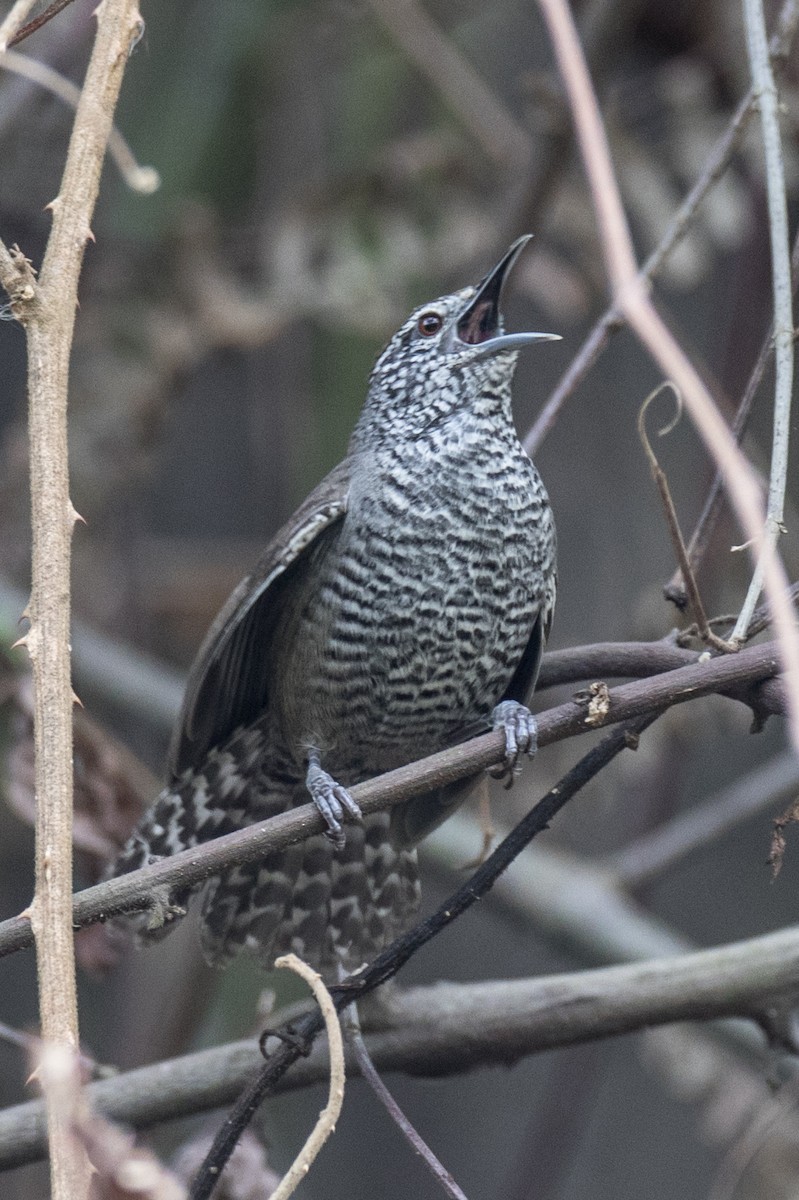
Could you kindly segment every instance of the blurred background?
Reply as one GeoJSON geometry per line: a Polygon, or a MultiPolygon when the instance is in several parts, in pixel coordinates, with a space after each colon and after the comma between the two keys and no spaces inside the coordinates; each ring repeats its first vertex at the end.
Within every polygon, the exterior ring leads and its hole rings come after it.
{"type": "MultiPolygon", "coordinates": [[[[139,161],[160,172],[161,190],[145,197],[129,190],[109,162],[82,279],[70,393],[72,498],[86,522],[74,535],[75,678],[86,712],[78,717],[79,885],[88,883],[157,786],[179,681],[219,605],[306,492],[344,455],[376,352],[413,305],[477,280],[518,234],[535,233],[507,292],[508,327],[560,332],[564,341],[523,355],[514,392],[518,431],[525,434],[608,301],[601,254],[558,78],[535,6],[514,1],[416,0],[175,0],[166,6],[143,1],[146,30],[129,63],[116,120],[139,161]]],[[[799,789],[778,720],[750,738],[750,711],[717,698],[677,708],[576,800],[541,841],[540,908],[490,896],[408,966],[401,983],[519,977],[629,958],[631,930],[646,931],[650,953],[738,939],[794,922],[799,851],[792,843],[775,882],[767,866],[772,821],[799,789]],[[548,896],[579,887],[586,864],[605,868],[608,889],[623,883],[629,921],[604,931],[547,917],[548,896]],[[722,815],[722,832],[647,867],[642,839],[704,803],[722,815]]],[[[771,1098],[768,1055],[751,1056],[696,1029],[676,1028],[540,1055],[515,1066],[448,1080],[389,1079],[403,1105],[472,1200],[613,1200],[795,1196],[799,1187],[799,1115],[790,1088],[771,1098]],[[750,1130],[775,1105],[762,1137],[750,1130]]],[[[683,619],[662,593],[675,567],[662,513],[635,428],[639,405],[660,377],[629,334],[621,331],[575,392],[536,454],[559,525],[560,588],[551,647],[661,637],[683,619]]],[[[575,5],[641,260],[653,249],[749,85],[739,6],[717,1],[585,0],[575,5]]],[[[729,168],[707,198],[657,283],[659,305],[731,419],[771,320],[769,248],[757,123],[753,121],[729,168]]],[[[219,975],[202,965],[189,927],[156,949],[111,959],[108,942],[82,936],[81,1027],[87,1050],[102,1063],[130,1066],[250,1033],[263,987],[287,991],[244,962],[219,975]]],[[[0,235],[39,264],[50,225],[45,205],[56,195],[72,116],[59,101],[9,71],[0,75],[0,235]]],[[[353,1082],[339,1128],[303,1187],[303,1196],[440,1194],[360,1082],[353,1082]]],[[[0,608],[7,647],[30,580],[23,332],[0,321],[0,608]]],[[[21,911],[33,890],[28,698],[23,660],[6,649],[2,662],[1,916],[21,911]]],[[[19,48],[79,83],[90,51],[96,0],[78,0],[19,48]]],[[[657,446],[687,533],[693,528],[714,471],[687,418],[657,446]]],[[[743,598],[751,566],[729,547],[742,538],[726,514],[718,526],[699,579],[709,614],[734,612],[743,598]]],[[[321,1089],[268,1101],[257,1125],[275,1169],[285,1169],[319,1110],[321,1089]]],[[[476,821],[443,828],[423,858],[426,910],[453,888],[481,844],[476,821]]],[[[494,824],[509,826],[586,748],[571,741],[541,752],[514,790],[493,797],[494,824]]],[[[30,952],[0,961],[0,1020],[19,1030],[36,1029],[34,965],[30,952]]],[[[782,90],[790,203],[796,207],[799,100],[795,60],[788,59],[782,90]]],[[[771,377],[767,370],[744,443],[754,465],[768,475],[771,377]]],[[[25,1055],[0,1040],[0,1101],[25,1097],[25,1055]]],[[[19,1200],[44,1194],[40,1167],[4,1176],[2,1195],[19,1200]]],[[[165,1127],[152,1140],[165,1158],[211,1120],[165,1127]]],[[[790,577],[797,578],[796,537],[782,544],[790,577]]],[[[785,524],[797,528],[795,470],[785,524]]]]}

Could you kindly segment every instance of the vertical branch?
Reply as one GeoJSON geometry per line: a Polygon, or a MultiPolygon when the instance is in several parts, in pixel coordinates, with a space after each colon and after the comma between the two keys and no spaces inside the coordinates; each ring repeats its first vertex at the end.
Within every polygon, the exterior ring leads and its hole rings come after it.
{"type": "MultiPolygon", "coordinates": [[[[30,915],[36,946],[42,1038],[78,1049],[78,1025],[71,912],[72,870],[72,703],[69,638],[71,534],[76,515],[69,496],[67,444],[67,403],[68,369],[77,301],[77,285],[86,242],[92,237],[90,225],[114,109],[131,43],[141,23],[135,0],[103,0],[97,10],[97,34],[75,120],[59,194],[50,205],[53,223],[38,284],[20,252],[0,251],[0,277],[10,294],[13,313],[26,327],[28,347],[31,491],[32,505],[32,587],[28,613],[30,628],[25,640],[32,661],[35,693],[36,883],[30,915]]],[[[89,1169],[84,1153],[76,1147],[62,1113],[51,1101],[45,1084],[53,1200],[82,1200],[88,1191],[89,1169]]]]}
{"type": "MultiPolygon", "coordinates": [[[[744,15],[753,91],[758,102],[765,160],[774,304],[775,385],[772,455],[766,518],[766,537],[771,546],[775,546],[782,528],[787,476],[794,345],[791,272],[785,180],[778,114],[779,100],[769,56],[764,14],[760,0],[744,0],[744,15]]],[[[763,559],[758,563],[732,636],[734,642],[745,640],[751,617],[763,586],[763,559]]]]}

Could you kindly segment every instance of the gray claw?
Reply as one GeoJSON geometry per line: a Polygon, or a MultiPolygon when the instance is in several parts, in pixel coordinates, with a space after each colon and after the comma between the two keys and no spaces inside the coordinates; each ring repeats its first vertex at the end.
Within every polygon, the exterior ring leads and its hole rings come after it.
{"type": "Polygon", "coordinates": [[[341,822],[345,816],[353,820],[360,820],[362,815],[358,805],[346,788],[336,782],[332,776],[321,768],[317,756],[309,756],[309,764],[306,776],[306,785],[313,802],[326,824],[325,834],[339,850],[345,845],[345,833],[341,822]]]}
{"type": "Polygon", "coordinates": [[[534,716],[527,707],[516,701],[508,700],[497,705],[492,714],[492,729],[497,730],[504,730],[506,742],[504,766],[496,773],[500,778],[509,772],[511,781],[520,770],[519,759],[523,753],[533,757],[537,750],[537,726],[534,716]]]}

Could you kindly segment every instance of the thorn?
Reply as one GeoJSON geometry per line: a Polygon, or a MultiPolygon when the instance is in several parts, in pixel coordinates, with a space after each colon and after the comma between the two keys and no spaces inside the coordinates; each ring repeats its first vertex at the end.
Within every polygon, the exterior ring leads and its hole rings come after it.
{"type": "Polygon", "coordinates": [[[82,709],[86,708],[80,698],[72,688],[71,692],[73,704],[77,705],[82,709]]]}
{"type": "Polygon", "coordinates": [[[85,240],[94,244],[96,244],[96,237],[90,227],[87,231],[85,240]]]}
{"type": "Polygon", "coordinates": [[[138,10],[133,16],[133,29],[128,51],[129,58],[144,36],[146,25],[138,10]]]}
{"type": "Polygon", "coordinates": [[[54,213],[59,205],[61,204],[62,200],[61,196],[59,195],[52,200],[44,206],[44,211],[49,211],[54,213]]]}
{"type": "Polygon", "coordinates": [[[22,612],[18,620],[18,624],[24,620],[31,621],[30,612],[30,602],[28,602],[22,612]]]}
{"type": "Polygon", "coordinates": [[[18,639],[11,645],[10,649],[13,650],[19,648],[27,648],[28,646],[29,635],[25,634],[18,639]]]}
{"type": "Polygon", "coordinates": [[[69,508],[69,515],[73,525],[79,522],[85,526],[89,525],[86,520],[75,508],[70,501],[69,508]]]}

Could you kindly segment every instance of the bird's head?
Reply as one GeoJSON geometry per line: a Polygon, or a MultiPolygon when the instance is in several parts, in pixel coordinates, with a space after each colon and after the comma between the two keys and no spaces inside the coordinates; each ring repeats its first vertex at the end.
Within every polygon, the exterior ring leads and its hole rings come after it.
{"type": "Polygon", "coordinates": [[[519,238],[480,283],[418,307],[390,340],[376,361],[371,375],[367,400],[353,436],[353,449],[365,444],[418,438],[433,423],[459,411],[468,412],[483,404],[486,409],[509,403],[510,386],[520,348],[540,341],[558,340],[558,335],[532,332],[505,333],[499,306],[504,282],[530,236],[519,238]]]}

